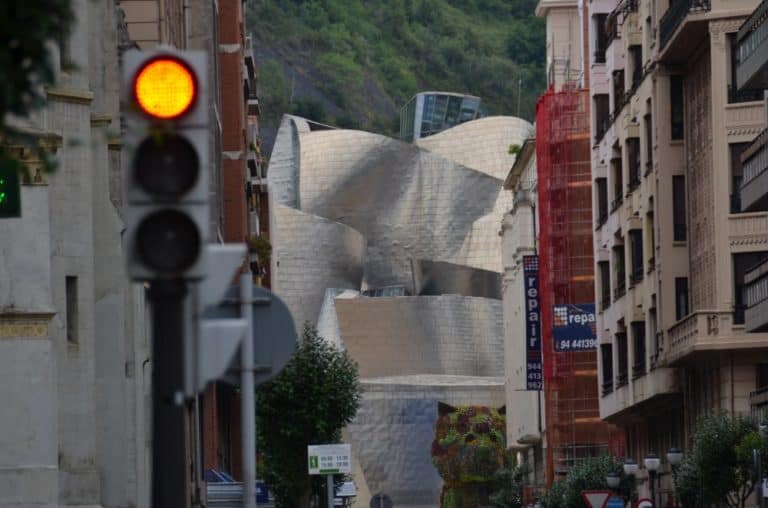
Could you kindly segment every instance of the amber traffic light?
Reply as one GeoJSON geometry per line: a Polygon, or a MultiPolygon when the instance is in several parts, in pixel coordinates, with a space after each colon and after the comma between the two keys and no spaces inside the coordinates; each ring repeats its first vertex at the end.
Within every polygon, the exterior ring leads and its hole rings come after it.
{"type": "Polygon", "coordinates": [[[192,108],[197,98],[197,82],[194,71],[182,60],[171,56],[162,56],[146,62],[137,72],[134,81],[134,95],[136,103],[143,112],[151,117],[166,120],[174,119],[182,116],[192,108]]]}

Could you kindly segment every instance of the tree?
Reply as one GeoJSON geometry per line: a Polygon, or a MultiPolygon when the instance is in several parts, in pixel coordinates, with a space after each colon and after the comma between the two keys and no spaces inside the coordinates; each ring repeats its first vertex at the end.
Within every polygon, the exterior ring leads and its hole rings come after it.
{"type": "Polygon", "coordinates": [[[274,492],[278,508],[303,508],[309,505],[310,494],[322,492],[323,478],[318,476],[310,478],[308,474],[307,445],[337,443],[341,437],[341,429],[353,419],[359,406],[361,395],[357,365],[346,353],[319,336],[317,330],[306,323],[301,340],[296,351],[281,373],[257,389],[257,432],[258,448],[262,456],[266,482],[274,492]]]}
{"type": "Polygon", "coordinates": [[[515,452],[511,449],[508,449],[505,458],[505,466],[497,472],[494,478],[495,489],[490,498],[492,508],[519,508],[523,506],[523,489],[525,482],[526,475],[528,471],[525,464],[517,464],[515,452]]]}
{"type": "Polygon", "coordinates": [[[693,452],[683,461],[677,473],[676,488],[678,498],[687,506],[692,506],[699,501],[718,502],[724,501],[730,508],[743,508],[754,487],[753,450],[758,450],[765,468],[768,456],[768,443],[758,432],[756,423],[750,418],[722,414],[705,417],[698,422],[694,436],[693,452]]]}
{"type": "Polygon", "coordinates": [[[68,37],[74,18],[70,0],[11,0],[0,3],[0,72],[4,76],[0,83],[0,159],[0,172],[11,170],[22,171],[24,166],[10,150],[9,146],[23,146],[40,156],[46,171],[53,168],[52,162],[46,155],[35,136],[8,122],[9,117],[25,118],[46,103],[45,87],[55,82],[55,69],[50,47],[50,41],[63,43],[68,37]]]}
{"type": "MultiPolygon", "coordinates": [[[[622,469],[622,464],[617,458],[609,456],[588,458],[575,464],[567,474],[565,478],[554,483],[541,501],[546,508],[587,508],[580,493],[585,490],[603,490],[607,489],[606,476],[610,473],[620,473],[622,469]]],[[[634,478],[622,474],[621,481],[617,491],[628,498],[633,488],[634,478]]]]}

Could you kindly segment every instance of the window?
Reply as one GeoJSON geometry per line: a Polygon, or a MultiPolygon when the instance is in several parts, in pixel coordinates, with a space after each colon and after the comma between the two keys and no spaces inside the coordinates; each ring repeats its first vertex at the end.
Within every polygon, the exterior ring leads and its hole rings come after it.
{"type": "Polygon", "coordinates": [[[618,369],[616,383],[616,387],[620,387],[626,385],[628,380],[628,360],[627,337],[625,332],[616,333],[616,338],[618,358],[618,369]]]}
{"type": "Polygon", "coordinates": [[[616,112],[623,106],[624,102],[625,89],[624,78],[624,70],[619,70],[613,71],[612,78],[613,78],[614,106],[614,112],[616,112]]]}
{"type": "Polygon", "coordinates": [[[65,313],[67,337],[67,341],[71,343],[78,343],[78,298],[77,277],[73,276],[65,276],[65,296],[66,304],[65,313]]]}
{"type": "Polygon", "coordinates": [[[612,348],[612,344],[601,344],[600,348],[601,352],[602,376],[602,395],[604,396],[613,391],[613,367],[612,348]]]}
{"type": "Polygon", "coordinates": [[[600,282],[601,309],[604,310],[608,308],[611,304],[610,265],[608,261],[603,261],[598,263],[598,267],[600,282]]]}
{"type": "Polygon", "coordinates": [[[605,25],[608,14],[605,13],[593,15],[594,29],[594,33],[596,34],[594,58],[594,63],[605,63],[605,53],[607,46],[608,39],[605,25]]]}
{"type": "Polygon", "coordinates": [[[661,350],[661,346],[659,342],[657,314],[655,306],[655,297],[654,295],[653,300],[654,307],[651,307],[648,312],[648,316],[647,320],[648,324],[649,336],[652,345],[651,352],[651,369],[656,363],[661,350]]]}
{"type": "MultiPolygon", "coordinates": [[[[644,116],[646,155],[646,166],[645,175],[647,176],[652,171],[654,162],[653,157],[653,140],[652,117],[650,112],[644,116]]],[[[650,108],[650,102],[649,105],[650,108]]]]}
{"type": "Polygon", "coordinates": [[[736,254],[732,255],[734,280],[734,299],[733,324],[744,324],[746,303],[744,297],[744,290],[745,286],[744,282],[745,274],[760,263],[768,256],[768,252],[753,252],[747,253],[736,254]]]}
{"type": "Polygon", "coordinates": [[[685,200],[685,180],[683,175],[673,175],[673,225],[674,241],[686,241],[687,237],[687,226],[685,200]]]}
{"type": "Polygon", "coordinates": [[[683,103],[683,80],[681,76],[670,76],[670,89],[671,123],[671,139],[676,140],[680,140],[684,138],[684,126],[683,103]]]}
{"type": "Polygon", "coordinates": [[[768,364],[764,363],[761,363],[756,366],[756,388],[760,389],[768,387],[768,364]]]}
{"type": "Polygon", "coordinates": [[[647,266],[648,273],[652,272],[655,268],[655,234],[654,215],[653,211],[649,211],[646,215],[646,231],[645,235],[647,248],[648,268],[647,266]]]}
{"type": "Polygon", "coordinates": [[[742,212],[740,188],[743,180],[743,168],[741,160],[741,155],[744,150],[751,145],[748,143],[734,143],[729,145],[730,155],[731,183],[730,204],[730,213],[734,214],[742,212]]]}
{"type": "Polygon", "coordinates": [[[625,270],[625,260],[624,245],[618,245],[613,248],[613,260],[615,281],[614,288],[614,301],[618,299],[624,295],[626,287],[625,282],[626,275],[625,270]]]}
{"type": "Polygon", "coordinates": [[[729,71],[728,78],[728,103],[740,103],[754,101],[763,101],[763,89],[738,89],[736,76],[738,57],[738,46],[735,32],[726,34],[729,49],[728,60],[729,71]]]}
{"type": "Polygon", "coordinates": [[[637,378],[646,374],[646,347],[645,326],[645,322],[641,321],[631,322],[631,327],[633,338],[634,350],[633,378],[637,378]]]}
{"type": "Polygon", "coordinates": [[[632,284],[642,281],[644,274],[643,252],[642,235],[642,230],[639,229],[629,230],[629,234],[631,253],[631,267],[630,280],[632,284]]]}
{"type": "Polygon", "coordinates": [[[597,220],[597,226],[600,227],[606,222],[608,215],[608,207],[607,184],[606,178],[596,178],[595,183],[598,215],[597,220]]]}
{"type": "Polygon", "coordinates": [[[675,278],[675,300],[676,320],[680,320],[689,313],[688,280],[687,276],[680,278],[675,278]]]}
{"type": "Polygon", "coordinates": [[[632,71],[632,88],[635,89],[639,85],[642,80],[643,74],[642,49],[642,45],[633,45],[629,47],[629,52],[631,57],[632,71]]]}
{"type": "Polygon", "coordinates": [[[626,142],[628,159],[629,178],[628,187],[628,191],[630,192],[639,186],[640,182],[640,167],[641,163],[640,158],[640,147],[639,138],[635,137],[633,138],[627,138],[626,142]]]}
{"type": "Polygon", "coordinates": [[[594,102],[595,120],[595,142],[599,142],[603,137],[609,125],[610,118],[609,99],[609,94],[598,94],[593,97],[594,102]]]}
{"type": "Polygon", "coordinates": [[[611,213],[617,210],[623,201],[623,171],[621,153],[620,153],[611,160],[611,175],[613,183],[613,198],[611,204],[611,213]]]}

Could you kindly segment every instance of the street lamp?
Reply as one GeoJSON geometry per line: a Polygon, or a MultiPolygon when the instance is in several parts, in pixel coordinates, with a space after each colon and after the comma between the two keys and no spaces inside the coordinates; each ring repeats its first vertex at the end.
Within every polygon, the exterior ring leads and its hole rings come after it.
{"type": "Polygon", "coordinates": [[[657,454],[650,452],[644,459],[644,463],[645,467],[648,471],[651,490],[651,498],[654,504],[654,506],[658,506],[656,500],[656,484],[657,472],[661,464],[661,460],[657,454]]]}
{"type": "Polygon", "coordinates": [[[631,477],[631,482],[630,503],[633,504],[636,497],[636,474],[639,468],[638,464],[634,459],[630,458],[626,458],[624,462],[623,467],[624,472],[627,476],[631,477]]]}
{"type": "Polygon", "coordinates": [[[666,455],[668,462],[670,463],[673,477],[673,481],[675,505],[677,505],[677,471],[684,457],[683,451],[675,447],[671,447],[668,451],[666,455]]]}
{"type": "Polygon", "coordinates": [[[614,490],[620,485],[621,477],[618,472],[611,472],[606,475],[606,482],[609,488],[614,490]]]}

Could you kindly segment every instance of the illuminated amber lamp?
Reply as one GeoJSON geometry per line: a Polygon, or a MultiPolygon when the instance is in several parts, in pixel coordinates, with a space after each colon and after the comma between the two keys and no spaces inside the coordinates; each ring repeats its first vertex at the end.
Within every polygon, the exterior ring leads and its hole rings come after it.
{"type": "Polygon", "coordinates": [[[156,119],[169,120],[181,117],[193,107],[197,96],[197,82],[194,73],[188,65],[180,59],[170,56],[162,56],[149,61],[138,70],[134,79],[134,95],[136,103],[144,113],[156,119]]]}

